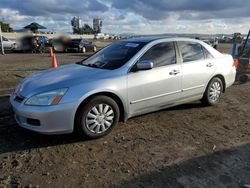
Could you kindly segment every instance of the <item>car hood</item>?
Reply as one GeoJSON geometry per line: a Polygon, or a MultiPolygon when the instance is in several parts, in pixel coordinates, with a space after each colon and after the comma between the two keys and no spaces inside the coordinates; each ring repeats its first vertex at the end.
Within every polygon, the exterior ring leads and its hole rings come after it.
{"type": "Polygon", "coordinates": [[[13,44],[17,42],[13,40],[7,40],[9,41],[4,41],[2,42],[7,44],[8,43],[13,44]]]}
{"type": "Polygon", "coordinates": [[[23,81],[20,85],[20,87],[18,93],[23,96],[26,97],[34,94],[48,91],[56,89],[68,87],[76,85],[82,83],[86,82],[90,82],[91,80],[95,80],[103,78],[104,78],[109,74],[105,74],[110,71],[108,70],[100,69],[84,66],[77,64],[72,64],[68,65],[65,65],[58,68],[46,70],[32,75],[23,80],[23,81]]]}

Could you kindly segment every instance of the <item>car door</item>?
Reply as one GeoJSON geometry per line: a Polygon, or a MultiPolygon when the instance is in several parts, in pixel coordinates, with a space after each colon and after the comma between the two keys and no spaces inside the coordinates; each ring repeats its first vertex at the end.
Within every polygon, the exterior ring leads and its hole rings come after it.
{"type": "MultiPolygon", "coordinates": [[[[128,74],[128,92],[129,112],[133,115],[148,112],[162,108],[166,107],[172,104],[179,99],[181,90],[181,66],[176,60],[176,55],[175,44],[172,42],[165,42],[157,44],[152,47],[140,58],[138,62],[144,60],[153,62],[153,68],[149,70],[139,71],[132,69],[128,74]]],[[[137,66],[135,64],[133,68],[137,66]]]]}
{"type": "Polygon", "coordinates": [[[91,45],[89,41],[85,40],[82,41],[84,42],[82,42],[84,47],[85,47],[87,51],[90,51],[91,49],[91,45]]]}
{"type": "Polygon", "coordinates": [[[3,37],[2,36],[3,42],[3,47],[7,49],[8,49],[12,47],[12,45],[11,40],[10,42],[7,38],[3,37]]]}
{"type": "Polygon", "coordinates": [[[215,61],[212,56],[200,43],[192,42],[178,42],[178,48],[180,52],[182,61],[182,98],[201,96],[204,92],[206,88],[206,85],[209,80],[214,73],[215,71],[214,61],[215,61]]]}

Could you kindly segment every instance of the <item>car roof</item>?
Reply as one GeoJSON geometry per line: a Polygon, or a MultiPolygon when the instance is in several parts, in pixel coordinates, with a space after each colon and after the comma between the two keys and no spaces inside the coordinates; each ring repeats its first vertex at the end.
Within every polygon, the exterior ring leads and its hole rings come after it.
{"type": "Polygon", "coordinates": [[[155,36],[151,36],[153,37],[149,36],[147,37],[136,37],[122,40],[124,41],[131,42],[146,42],[147,43],[155,40],[167,38],[169,37],[155,36]]]}
{"type": "Polygon", "coordinates": [[[126,39],[125,39],[121,41],[132,42],[142,42],[149,43],[155,41],[162,40],[166,39],[170,41],[185,41],[196,42],[200,42],[200,40],[198,40],[190,38],[179,37],[163,36],[151,36],[147,37],[138,37],[126,39]]]}

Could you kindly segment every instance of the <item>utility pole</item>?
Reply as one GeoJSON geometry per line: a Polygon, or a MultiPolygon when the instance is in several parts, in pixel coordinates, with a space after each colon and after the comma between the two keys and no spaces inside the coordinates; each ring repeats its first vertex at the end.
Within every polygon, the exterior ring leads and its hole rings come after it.
{"type": "Polygon", "coordinates": [[[0,25],[0,35],[1,47],[2,55],[4,55],[4,51],[3,42],[2,32],[1,27],[1,23],[0,25]]]}

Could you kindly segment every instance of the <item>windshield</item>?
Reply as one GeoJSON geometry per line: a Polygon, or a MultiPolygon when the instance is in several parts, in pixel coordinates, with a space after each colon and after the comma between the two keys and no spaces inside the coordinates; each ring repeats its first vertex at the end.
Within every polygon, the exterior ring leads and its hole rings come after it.
{"type": "Polygon", "coordinates": [[[70,41],[75,42],[79,42],[83,39],[73,39],[70,41]]]}
{"type": "Polygon", "coordinates": [[[81,62],[82,65],[89,66],[97,68],[113,70],[121,67],[122,66],[136,54],[146,43],[142,42],[136,42],[120,41],[118,42],[112,43],[112,44],[101,50],[92,56],[86,59],[81,62]]]}

